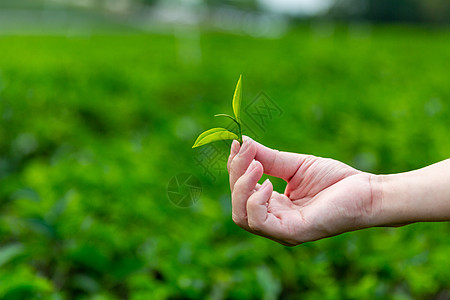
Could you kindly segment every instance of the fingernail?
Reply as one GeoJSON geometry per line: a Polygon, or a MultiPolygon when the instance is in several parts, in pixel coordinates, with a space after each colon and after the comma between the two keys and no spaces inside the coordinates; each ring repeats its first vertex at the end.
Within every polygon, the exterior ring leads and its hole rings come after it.
{"type": "Polygon", "coordinates": [[[256,167],[256,165],[257,165],[255,160],[253,160],[251,164],[249,166],[245,173],[247,174],[252,172],[256,167]]]}
{"type": "Polygon", "coordinates": [[[238,152],[239,150],[239,142],[237,140],[233,140],[231,147],[231,153],[234,154],[238,152]]]}
{"type": "Polygon", "coordinates": [[[265,189],[270,186],[270,180],[268,179],[266,179],[261,186],[261,189],[265,189]]]}
{"type": "Polygon", "coordinates": [[[249,141],[244,141],[242,146],[241,149],[240,149],[238,154],[241,155],[245,153],[246,151],[247,150],[248,150],[250,144],[249,141]]]}
{"type": "Polygon", "coordinates": [[[244,142],[239,152],[240,154],[244,152],[245,152],[245,151],[248,147],[249,146],[248,143],[244,142]]]}

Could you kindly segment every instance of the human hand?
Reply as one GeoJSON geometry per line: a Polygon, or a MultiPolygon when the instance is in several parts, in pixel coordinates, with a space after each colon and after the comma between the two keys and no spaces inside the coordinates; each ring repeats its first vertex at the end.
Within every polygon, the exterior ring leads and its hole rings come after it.
{"type": "Polygon", "coordinates": [[[250,232],[272,239],[284,245],[293,246],[305,242],[312,241],[346,232],[373,226],[373,216],[375,211],[379,209],[378,197],[374,197],[373,180],[375,175],[359,171],[345,164],[335,160],[307,155],[277,151],[266,147],[245,136],[241,147],[237,141],[233,141],[228,166],[232,196],[232,210],[233,220],[236,224],[250,232]],[[263,173],[284,179],[287,183],[284,194],[273,190],[273,184],[267,179],[262,185],[258,184],[263,173]]]}

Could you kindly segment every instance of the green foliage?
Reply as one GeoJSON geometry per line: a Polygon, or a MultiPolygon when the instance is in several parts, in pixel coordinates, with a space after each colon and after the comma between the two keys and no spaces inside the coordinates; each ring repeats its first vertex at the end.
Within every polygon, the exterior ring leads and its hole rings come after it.
{"type": "Polygon", "coordinates": [[[239,78],[233,97],[232,104],[233,110],[235,117],[233,117],[227,114],[217,114],[213,116],[218,117],[226,117],[230,119],[235,122],[238,128],[238,135],[223,128],[214,128],[206,131],[201,134],[196,140],[192,148],[198,147],[212,142],[223,140],[231,140],[235,139],[242,143],[241,121],[240,114],[242,98],[242,83],[241,85],[242,74],[239,78]]]}
{"type": "Polygon", "coordinates": [[[233,97],[232,105],[234,114],[237,122],[240,124],[241,122],[241,116],[240,118],[241,112],[242,92],[242,74],[239,78],[233,97]]]}
{"type": "Polygon", "coordinates": [[[224,128],[213,128],[202,133],[197,139],[194,144],[192,148],[198,147],[212,142],[223,140],[231,140],[240,138],[235,134],[236,133],[231,132],[224,128]]]}
{"type": "MultiPolygon", "coordinates": [[[[232,223],[228,177],[223,160],[214,182],[197,164],[195,151],[187,150],[199,131],[208,125],[210,114],[227,109],[229,102],[209,99],[228,99],[230,91],[222,86],[234,83],[236,69],[247,75],[246,95],[257,95],[261,87],[283,111],[282,117],[265,118],[264,128],[252,137],[273,148],[335,158],[368,172],[385,173],[408,171],[447,158],[450,147],[448,132],[450,121],[448,70],[450,47],[448,31],[411,28],[357,28],[353,25],[324,32],[322,27],[297,28],[281,39],[270,40],[201,31],[202,61],[196,65],[178,55],[179,41],[174,37],[160,34],[96,35],[89,37],[0,37],[0,264],[0,298],[9,299],[396,299],[426,299],[444,297],[449,289],[450,241],[450,223],[415,224],[400,228],[372,228],[290,248],[248,233],[232,223]],[[172,205],[166,195],[169,179],[182,171],[194,174],[202,183],[203,192],[197,204],[183,209],[172,205]]],[[[228,145],[214,144],[228,154],[228,145]]],[[[249,101],[241,109],[246,122],[245,108],[253,102],[249,101]]],[[[284,186],[281,182],[277,187],[281,192],[284,186]]]]}

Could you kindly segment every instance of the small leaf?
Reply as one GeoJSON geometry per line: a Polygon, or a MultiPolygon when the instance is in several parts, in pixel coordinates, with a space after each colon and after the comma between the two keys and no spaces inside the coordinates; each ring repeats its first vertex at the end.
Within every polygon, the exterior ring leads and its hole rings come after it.
{"type": "Polygon", "coordinates": [[[227,114],[217,114],[213,116],[216,117],[226,117],[230,119],[234,122],[238,124],[238,123],[235,118],[227,114]]]}
{"type": "Polygon", "coordinates": [[[238,139],[238,137],[235,133],[231,132],[224,128],[213,128],[202,133],[197,139],[192,147],[193,148],[197,147],[213,142],[223,140],[227,140],[238,139]]]}
{"type": "Polygon", "coordinates": [[[0,248],[0,267],[1,267],[16,257],[20,255],[24,252],[24,248],[23,245],[19,244],[10,244],[0,248]]]}
{"type": "Polygon", "coordinates": [[[239,124],[241,121],[240,116],[240,112],[242,97],[242,87],[241,83],[242,79],[242,75],[240,75],[234,94],[233,99],[232,105],[233,107],[233,111],[237,121],[239,124]]]}

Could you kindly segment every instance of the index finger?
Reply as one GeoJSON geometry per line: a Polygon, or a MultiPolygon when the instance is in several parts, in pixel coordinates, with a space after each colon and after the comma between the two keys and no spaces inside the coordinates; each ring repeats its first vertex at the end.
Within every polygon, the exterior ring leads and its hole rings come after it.
{"type": "Polygon", "coordinates": [[[281,151],[272,149],[265,146],[257,142],[252,140],[254,146],[256,150],[255,159],[262,164],[264,169],[264,173],[273,176],[281,178],[288,182],[297,172],[302,164],[312,155],[307,155],[281,151]]]}

